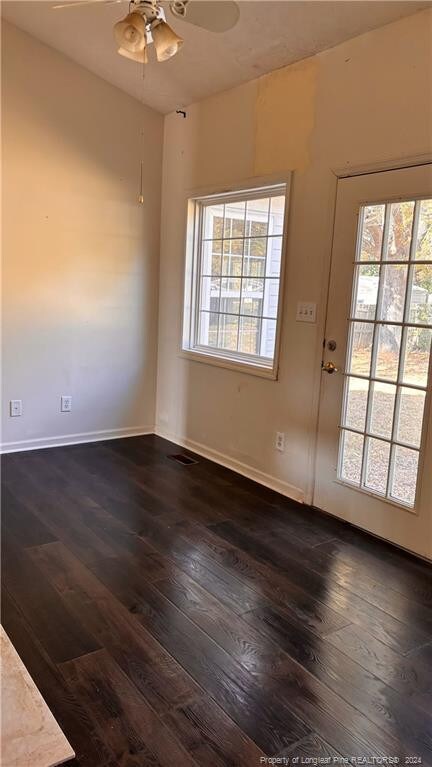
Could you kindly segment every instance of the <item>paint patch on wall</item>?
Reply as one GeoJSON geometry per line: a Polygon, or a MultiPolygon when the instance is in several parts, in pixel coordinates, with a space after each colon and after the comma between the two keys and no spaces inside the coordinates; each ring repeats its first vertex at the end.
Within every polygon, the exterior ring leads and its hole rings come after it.
{"type": "Polygon", "coordinates": [[[255,114],[255,162],[254,173],[259,176],[279,172],[283,170],[302,170],[309,165],[309,142],[314,127],[315,97],[318,63],[314,57],[266,75],[259,80],[255,114]]]}

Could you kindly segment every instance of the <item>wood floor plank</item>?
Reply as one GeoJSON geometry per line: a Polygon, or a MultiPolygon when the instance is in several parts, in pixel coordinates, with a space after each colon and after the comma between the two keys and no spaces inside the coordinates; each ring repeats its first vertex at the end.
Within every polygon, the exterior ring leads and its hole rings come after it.
{"type": "Polygon", "coordinates": [[[212,699],[203,694],[199,698],[179,707],[164,717],[165,721],[184,745],[197,763],[203,767],[246,767],[260,764],[260,759],[266,755],[223,711],[212,699]]]}
{"type": "Polygon", "coordinates": [[[56,540],[54,535],[30,509],[19,502],[10,489],[3,485],[1,496],[1,517],[2,531],[6,536],[12,534],[20,547],[24,547],[38,545],[56,540]]]}
{"type": "Polygon", "coordinates": [[[417,702],[422,702],[432,711],[432,667],[420,658],[402,656],[374,638],[366,631],[357,626],[352,625],[335,632],[328,637],[328,641],[363,667],[385,682],[391,687],[405,695],[407,699],[412,699],[417,702]]]}
{"type": "MultiPolygon", "coordinates": [[[[55,590],[29,556],[30,549],[20,551],[18,547],[6,545],[2,550],[3,584],[29,623],[51,659],[55,662],[62,662],[91,652],[102,647],[89,632],[83,621],[78,620],[72,616],[55,590]]],[[[55,543],[47,545],[58,545],[55,543]]]]}
{"type": "Polygon", "coordinates": [[[139,767],[175,764],[202,767],[248,767],[271,755],[310,764],[336,757],[413,757],[432,767],[432,566],[335,518],[284,497],[202,457],[186,469],[168,457],[183,450],[172,442],[152,435],[3,456],[2,486],[7,507],[3,519],[3,623],[77,754],[72,767],[139,767]]]}
{"type": "Polygon", "coordinates": [[[348,593],[335,584],[324,595],[327,603],[316,600],[305,591],[292,583],[289,576],[274,568],[270,562],[257,561],[246,552],[239,549],[224,538],[220,538],[210,529],[182,520],[177,529],[197,546],[210,556],[214,556],[217,560],[238,577],[243,578],[271,600],[280,604],[304,625],[320,635],[325,635],[350,623],[367,626],[371,634],[398,652],[406,653],[427,641],[429,634],[418,629],[413,621],[412,625],[400,621],[359,597],[352,592],[348,593]]]}
{"type": "Polygon", "coordinates": [[[274,606],[270,608],[263,608],[244,615],[243,619],[273,641],[290,656],[347,702],[353,701],[353,690],[355,690],[355,707],[378,726],[397,739],[399,747],[407,753],[416,753],[432,763],[432,714],[416,706],[415,701],[406,694],[402,695],[349,657],[349,642],[343,652],[332,645],[328,638],[322,639],[293,621],[279,608],[274,606]]]}
{"type": "Polygon", "coordinates": [[[66,681],[58,668],[49,657],[36,636],[32,625],[28,623],[7,591],[2,589],[1,612],[2,622],[15,648],[38,688],[69,740],[76,754],[76,763],[81,767],[118,767],[105,747],[104,739],[99,737],[79,698],[68,688],[66,681]]]}
{"type": "MultiPolygon", "coordinates": [[[[88,628],[128,676],[147,701],[157,713],[163,714],[201,692],[192,679],[134,618],[128,610],[114,598],[113,594],[61,544],[53,543],[33,549],[31,553],[42,571],[46,573],[73,615],[80,616],[88,628]]],[[[111,572],[112,560],[107,563],[107,572],[111,572]]],[[[121,583],[129,596],[128,583],[121,583]]]]}
{"type": "MultiPolygon", "coordinates": [[[[286,552],[277,539],[270,543],[262,541],[258,535],[249,534],[232,522],[224,522],[211,526],[212,530],[222,537],[246,551],[259,560],[264,562],[271,561],[285,573],[289,573],[291,578],[296,585],[302,585],[313,593],[319,599],[322,594],[325,581],[320,573],[316,570],[300,555],[286,552]]],[[[432,631],[432,610],[423,607],[403,596],[385,585],[374,583],[372,588],[370,583],[363,583],[361,578],[356,581],[354,576],[348,579],[331,571],[329,579],[339,592],[345,602],[349,598],[349,594],[353,593],[383,611],[409,625],[413,623],[423,632],[430,635],[432,631]]],[[[325,590],[326,595],[328,590],[326,585],[325,590]]],[[[336,594],[335,588],[332,596],[336,594]]]]}
{"type": "Polygon", "coordinates": [[[79,659],[62,664],[61,669],[70,687],[82,702],[98,733],[112,754],[116,764],[140,767],[150,766],[171,767],[176,764],[192,767],[197,764],[176,739],[170,730],[154,712],[106,650],[101,650],[79,659]]]}
{"type": "MultiPolygon", "coordinates": [[[[140,602],[132,607],[133,613],[146,629],[188,672],[202,688],[208,692],[247,735],[266,753],[274,753],[299,739],[310,731],[287,707],[282,700],[278,705],[273,694],[267,695],[262,689],[259,682],[248,674],[210,637],[150,585],[143,584],[140,591],[140,602]]],[[[124,584],[111,577],[109,570],[105,575],[107,585],[127,607],[130,603],[130,594],[125,592],[124,584]]]]}

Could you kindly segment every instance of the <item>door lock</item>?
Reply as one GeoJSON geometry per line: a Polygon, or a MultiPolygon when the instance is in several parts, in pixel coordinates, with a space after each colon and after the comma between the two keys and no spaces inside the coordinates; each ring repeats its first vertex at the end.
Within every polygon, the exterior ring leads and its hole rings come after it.
{"type": "Polygon", "coordinates": [[[338,369],[334,364],[332,361],[326,363],[322,363],[322,371],[331,374],[338,372],[338,369]]]}

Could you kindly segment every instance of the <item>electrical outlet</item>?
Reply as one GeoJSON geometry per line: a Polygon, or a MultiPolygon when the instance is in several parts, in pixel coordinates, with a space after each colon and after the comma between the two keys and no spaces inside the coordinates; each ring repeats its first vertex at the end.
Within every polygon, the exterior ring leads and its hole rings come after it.
{"type": "Polygon", "coordinates": [[[316,323],[316,303],[312,302],[307,302],[301,301],[297,303],[296,321],[301,322],[316,323]]]}
{"type": "Polygon", "coordinates": [[[72,408],[72,397],[69,395],[62,395],[61,398],[61,412],[71,412],[72,408]]]}
{"type": "Polygon", "coordinates": [[[284,452],[285,446],[285,437],[284,433],[278,432],[276,432],[275,441],[275,449],[281,452],[284,452]]]}
{"type": "Polygon", "coordinates": [[[13,417],[22,416],[22,400],[11,400],[10,403],[10,417],[13,417]]]}

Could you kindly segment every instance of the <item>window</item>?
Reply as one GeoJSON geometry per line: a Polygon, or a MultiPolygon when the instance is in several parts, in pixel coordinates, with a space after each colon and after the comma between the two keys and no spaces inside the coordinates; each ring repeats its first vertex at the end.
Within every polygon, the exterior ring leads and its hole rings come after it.
{"type": "Polygon", "coordinates": [[[426,399],[430,385],[430,361],[432,334],[432,199],[421,199],[362,206],[360,217],[349,332],[338,473],[341,480],[410,508],[415,506],[419,462],[424,428],[426,399]]]}
{"type": "Polygon", "coordinates": [[[201,356],[208,360],[225,361],[274,375],[276,371],[276,358],[285,213],[287,188],[286,184],[190,200],[188,227],[189,247],[186,278],[183,349],[201,356]]]}

